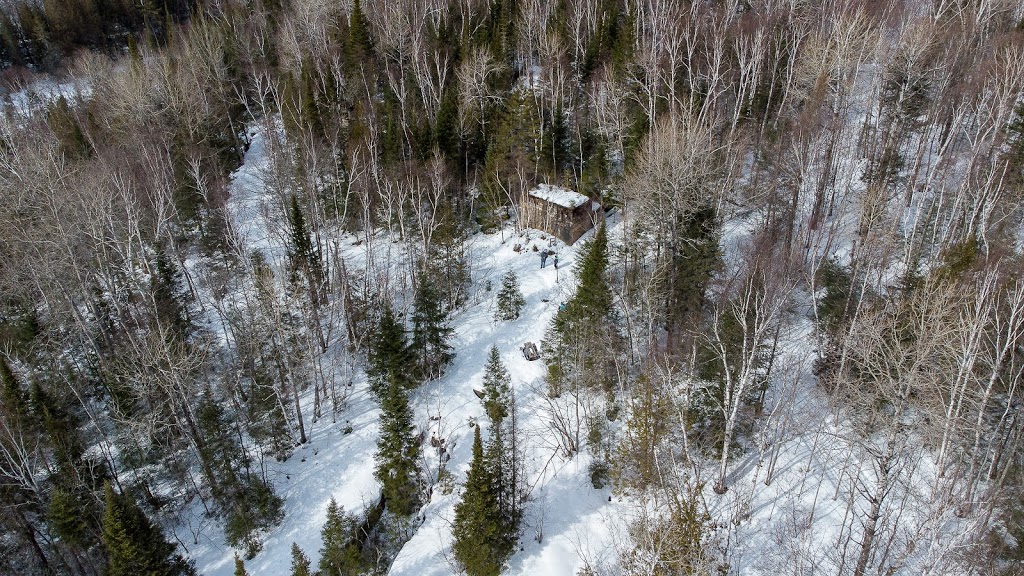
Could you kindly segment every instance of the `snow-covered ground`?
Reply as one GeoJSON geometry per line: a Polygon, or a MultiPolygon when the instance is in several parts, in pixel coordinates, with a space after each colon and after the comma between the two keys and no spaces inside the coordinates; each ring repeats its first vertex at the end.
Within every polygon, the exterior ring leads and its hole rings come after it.
{"type": "MultiPolygon", "coordinates": [[[[447,495],[436,486],[420,514],[423,521],[394,562],[392,574],[448,574],[453,572],[445,555],[450,544],[450,526],[471,456],[472,422],[483,417],[483,407],[472,389],[482,384],[484,362],[490,346],[497,346],[512,377],[520,413],[531,494],[524,522],[523,549],[512,558],[511,573],[534,574],[570,574],[583,564],[581,558],[608,547],[609,490],[593,490],[587,473],[588,457],[563,458],[551,440],[547,422],[539,409],[544,369],[542,361],[527,361],[518,348],[527,340],[539,343],[558,306],[571,295],[573,276],[570,265],[587,237],[571,247],[533,230],[517,235],[506,229],[503,234],[481,235],[470,242],[474,292],[469,305],[453,317],[455,360],[441,379],[424,384],[412,394],[419,426],[430,436],[444,438],[452,459],[446,464],[459,485],[447,495]],[[517,273],[526,304],[518,321],[494,322],[494,306],[502,276],[510,269],[517,273]],[[552,248],[559,253],[560,266],[540,268],[540,256],[533,248],[552,248]]],[[[348,511],[360,511],[374,503],[379,492],[373,471],[379,409],[367,389],[364,375],[357,377],[345,412],[336,424],[328,416],[306,426],[311,440],[296,451],[286,462],[269,464],[274,485],[285,501],[285,521],[265,538],[263,550],[246,565],[251,574],[285,574],[289,572],[291,543],[297,542],[316,563],[327,503],[332,497],[348,511]],[[345,434],[343,428],[350,423],[353,432],[345,434]]],[[[234,175],[229,210],[234,229],[248,250],[260,250],[272,262],[284,256],[281,206],[266,185],[268,142],[263,132],[255,132],[244,166],[234,175]]],[[[227,547],[217,523],[208,523],[199,530],[198,544],[187,546],[199,572],[212,576],[232,573],[234,550],[227,547]]],[[[366,259],[366,244],[356,237],[339,237],[343,258],[356,264],[366,259]]],[[[437,453],[428,446],[423,446],[431,477],[437,474],[437,453]]],[[[178,529],[179,539],[189,545],[196,536],[187,526],[178,529]]]]}
{"type": "MultiPolygon", "coordinates": [[[[481,418],[484,411],[472,388],[480,386],[488,348],[497,346],[512,377],[525,452],[529,493],[520,545],[511,559],[507,574],[571,575],[585,566],[614,566],[634,503],[590,484],[588,451],[566,458],[551,432],[545,405],[542,361],[527,362],[518,348],[526,341],[539,342],[558,307],[573,293],[572,263],[591,232],[571,248],[534,230],[517,234],[506,228],[502,233],[476,236],[469,241],[473,288],[467,305],[453,316],[455,359],[442,379],[424,384],[412,394],[418,423],[427,437],[443,438],[452,459],[446,464],[458,484],[447,494],[437,485],[419,515],[415,531],[396,557],[391,574],[417,576],[451,574],[451,525],[471,456],[472,422],[481,418]],[[517,273],[526,302],[520,318],[509,323],[493,320],[497,291],[507,270],[517,273]],[[541,268],[537,249],[550,247],[558,251],[562,266],[541,268]]],[[[867,443],[849,431],[848,418],[820,393],[811,370],[817,352],[808,311],[809,295],[802,295],[801,311],[787,320],[763,423],[743,454],[730,464],[726,495],[713,494],[708,481],[705,498],[726,551],[731,573],[757,575],[835,573],[843,557],[855,555],[839,543],[855,546],[865,505],[858,490],[873,483],[867,443]]],[[[379,410],[367,390],[365,376],[358,373],[343,414],[335,421],[328,416],[306,424],[310,440],[284,462],[269,464],[272,481],[285,502],[285,521],[265,536],[263,550],[245,565],[251,574],[289,574],[291,543],[298,543],[315,564],[319,558],[320,532],[331,497],[347,510],[359,512],[375,502],[380,489],[372,475],[379,410]]],[[[937,559],[971,522],[954,520],[947,510],[936,511],[928,480],[935,477],[927,453],[920,449],[903,463],[918,482],[900,482],[889,500],[902,527],[891,553],[902,554],[899,541],[921,541],[923,548],[907,550],[907,573],[919,573],[937,559]]],[[[260,249],[272,264],[283,262],[285,237],[282,199],[273,195],[266,183],[268,142],[264,132],[256,130],[244,166],[234,175],[229,207],[233,227],[247,250],[260,249]]],[[[220,526],[195,514],[197,525],[178,527],[178,536],[201,573],[212,576],[233,574],[234,551],[225,545],[220,526]]],[[[752,231],[754,218],[748,213],[725,222],[723,244],[729,257],[752,231]]],[[[339,234],[336,240],[343,258],[353,264],[372,260],[365,238],[339,234]]],[[[438,454],[428,445],[423,446],[429,478],[436,478],[438,454]]],[[[616,215],[608,221],[613,243],[621,231],[616,215]]],[[[848,186],[856,185],[856,168],[843,166],[848,186]]],[[[392,242],[381,233],[377,242],[390,247],[392,242]]],[[[303,401],[311,407],[311,391],[303,401]]]]}
{"type": "Polygon", "coordinates": [[[92,87],[86,82],[82,80],[75,80],[61,81],[49,78],[35,80],[28,86],[20,90],[6,94],[0,102],[0,106],[10,110],[21,118],[28,118],[33,112],[44,108],[62,97],[70,100],[78,98],[87,98],[92,92],[92,87]]]}

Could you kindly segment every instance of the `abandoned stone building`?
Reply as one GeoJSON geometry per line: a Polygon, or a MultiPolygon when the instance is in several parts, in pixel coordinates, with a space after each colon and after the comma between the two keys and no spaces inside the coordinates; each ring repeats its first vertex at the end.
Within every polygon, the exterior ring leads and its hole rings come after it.
{"type": "Polygon", "coordinates": [[[591,201],[587,196],[568,189],[546,184],[541,184],[529,192],[524,199],[521,208],[521,215],[524,226],[544,231],[558,238],[570,246],[604,217],[604,211],[599,203],[591,201]]]}

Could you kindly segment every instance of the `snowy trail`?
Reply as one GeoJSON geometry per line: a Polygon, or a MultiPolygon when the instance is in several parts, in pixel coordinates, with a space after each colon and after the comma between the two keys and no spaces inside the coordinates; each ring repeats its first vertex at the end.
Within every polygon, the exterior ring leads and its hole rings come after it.
{"type": "MultiPolygon", "coordinates": [[[[525,514],[521,551],[513,556],[508,574],[570,574],[579,569],[579,534],[591,531],[593,518],[607,502],[608,490],[593,490],[587,477],[587,458],[583,455],[566,462],[553,452],[553,446],[534,437],[547,432],[542,413],[532,409],[543,386],[544,366],[542,361],[529,362],[518,349],[526,340],[539,343],[560,302],[568,297],[570,269],[564,262],[572,262],[582,241],[570,248],[557,243],[562,268],[556,271],[552,265],[540,270],[538,254],[529,248],[541,239],[534,230],[532,244],[517,236],[500,243],[498,236],[488,236],[478,243],[475,258],[486,259],[487,277],[473,279],[478,286],[490,280],[495,289],[482,302],[454,319],[456,359],[443,379],[424,385],[419,392],[421,421],[424,409],[442,419],[433,426],[449,430],[444,435],[453,457],[447,465],[461,484],[469,467],[472,432],[468,419],[483,420],[483,407],[472,390],[482,384],[484,359],[491,345],[497,346],[511,375],[525,438],[528,481],[536,484],[525,514]],[[507,269],[517,273],[526,302],[519,320],[495,323],[492,319],[496,289],[507,269]],[[522,241],[525,251],[516,254],[512,247],[522,241]],[[539,544],[533,539],[539,529],[544,534],[539,544]]],[[[426,519],[395,561],[391,573],[397,575],[437,575],[453,573],[445,553],[450,546],[455,504],[459,501],[459,489],[443,496],[437,491],[422,512],[426,519]]]]}
{"type": "MultiPolygon", "coordinates": [[[[561,266],[540,268],[539,249],[548,247],[549,239],[534,231],[518,235],[506,229],[502,234],[474,236],[469,246],[473,273],[470,303],[453,317],[455,359],[442,379],[424,384],[412,394],[418,426],[430,436],[444,437],[451,457],[446,467],[455,477],[455,489],[446,495],[436,486],[420,513],[423,522],[395,560],[391,573],[412,575],[447,574],[454,572],[445,556],[451,540],[450,527],[470,460],[472,431],[469,421],[482,419],[484,409],[472,389],[482,383],[484,362],[490,346],[497,346],[511,375],[525,438],[528,481],[535,485],[524,516],[523,550],[512,556],[510,574],[570,574],[581,566],[580,554],[590,554],[607,516],[608,490],[593,490],[587,475],[588,456],[582,455],[566,461],[556,453],[554,443],[545,440],[548,428],[536,397],[543,384],[544,362],[526,360],[518,349],[526,340],[539,343],[558,306],[572,294],[572,264],[587,236],[570,248],[555,240],[561,266]],[[526,303],[519,320],[495,323],[493,313],[502,276],[510,269],[517,274],[526,303]]],[[[365,375],[358,373],[345,410],[334,424],[329,416],[306,424],[310,439],[285,462],[268,462],[271,479],[285,502],[285,519],[263,539],[263,550],[245,564],[253,575],[289,574],[291,544],[297,542],[315,565],[319,558],[321,527],[326,518],[326,505],[332,497],[347,511],[360,512],[375,502],[380,488],[373,476],[379,409],[367,390],[365,375]],[[343,433],[346,425],[353,426],[350,434],[343,433]]],[[[228,209],[233,226],[247,251],[260,250],[272,264],[281,264],[284,252],[280,201],[266,184],[268,143],[264,130],[256,130],[243,166],[233,175],[228,209]]],[[[218,523],[200,518],[201,530],[178,529],[178,538],[186,544],[199,572],[211,576],[232,575],[234,551],[224,543],[218,523]]],[[[366,246],[347,236],[338,238],[346,262],[366,262],[366,246]]],[[[423,447],[430,479],[436,478],[438,456],[427,442],[423,447]]],[[[302,401],[311,415],[312,396],[308,392],[302,401]]]]}

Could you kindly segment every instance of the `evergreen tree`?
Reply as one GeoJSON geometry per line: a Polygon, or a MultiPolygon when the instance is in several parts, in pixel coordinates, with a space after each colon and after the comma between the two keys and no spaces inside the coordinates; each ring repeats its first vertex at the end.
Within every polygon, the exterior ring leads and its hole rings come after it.
{"type": "Polygon", "coordinates": [[[101,526],[100,491],[107,474],[106,466],[103,462],[86,455],[85,446],[80,436],[78,418],[52,395],[47,392],[36,380],[32,385],[30,398],[35,420],[40,423],[47,442],[52,450],[57,472],[52,475],[53,488],[47,513],[55,533],[80,552],[85,552],[100,540],[101,526]]]}
{"type": "Polygon", "coordinates": [[[488,130],[485,138],[487,143],[481,188],[484,211],[480,215],[482,227],[487,228],[501,223],[493,220],[497,216],[503,219],[505,212],[501,208],[507,205],[508,197],[505,191],[510,189],[522,171],[531,172],[546,168],[545,163],[551,156],[543,150],[545,143],[543,121],[537,103],[528,91],[515,91],[505,100],[502,113],[498,118],[493,129],[488,130]]]}
{"type": "Polygon", "coordinates": [[[280,522],[283,516],[283,502],[263,476],[251,467],[251,460],[229,424],[221,407],[207,390],[204,394],[197,411],[197,419],[202,440],[199,449],[203,469],[212,490],[219,514],[225,519],[225,535],[229,544],[233,546],[244,545],[248,557],[253,557],[260,547],[256,532],[280,522]]]}
{"type": "Polygon", "coordinates": [[[367,371],[369,378],[371,391],[380,401],[386,395],[392,382],[396,382],[403,388],[413,388],[415,383],[411,375],[413,356],[406,339],[405,330],[390,305],[385,305],[375,333],[369,354],[369,365],[367,371]]]}
{"type": "Polygon", "coordinates": [[[235,568],[234,572],[234,576],[248,576],[248,573],[245,568],[244,561],[235,552],[234,559],[235,568]]]}
{"type": "Polygon", "coordinates": [[[320,250],[314,247],[305,223],[305,219],[297,198],[294,194],[291,198],[291,205],[289,218],[291,230],[292,249],[290,256],[292,267],[292,281],[297,283],[301,277],[305,279],[311,314],[310,325],[317,337],[322,351],[326,352],[327,344],[320,320],[320,310],[321,302],[324,298],[325,280],[320,250]]]}
{"type": "Polygon", "coordinates": [[[155,271],[151,279],[151,286],[156,316],[166,330],[167,339],[181,342],[186,340],[193,331],[193,326],[188,316],[187,308],[183,302],[185,298],[181,285],[181,272],[174,264],[163,247],[158,246],[155,252],[155,271]]]}
{"type": "Polygon", "coordinates": [[[85,551],[100,540],[96,525],[97,505],[94,496],[86,487],[74,480],[74,476],[58,475],[54,480],[46,517],[53,532],[66,544],[76,551],[85,551]]]}
{"type": "Polygon", "coordinates": [[[127,494],[121,495],[115,494],[109,483],[104,486],[105,502],[105,510],[103,518],[103,540],[108,556],[108,565],[106,575],[111,576],[173,576],[194,574],[194,570],[176,551],[176,546],[168,542],[159,527],[155,526],[127,494]]]}
{"type": "Polygon", "coordinates": [[[441,376],[444,370],[454,357],[453,348],[449,343],[453,330],[447,323],[447,315],[442,307],[440,296],[428,274],[423,273],[414,297],[413,336],[411,348],[416,360],[418,375],[421,379],[435,379],[441,376]]]}
{"type": "Polygon", "coordinates": [[[684,327],[698,322],[705,303],[705,293],[712,276],[719,267],[720,261],[716,211],[713,206],[708,206],[686,214],[679,226],[683,233],[683,239],[675,246],[671,256],[671,275],[666,315],[666,323],[669,330],[674,332],[684,327]]]}
{"type": "Polygon", "coordinates": [[[517,472],[520,463],[517,448],[514,444],[515,436],[515,420],[509,418],[515,409],[509,373],[502,362],[497,347],[493,345],[489,353],[483,380],[484,393],[483,402],[485,410],[491,423],[489,437],[484,450],[484,461],[491,478],[491,488],[498,502],[502,529],[507,537],[512,538],[518,531],[520,512],[518,501],[519,486],[517,480],[517,472]]]}
{"type": "Polygon", "coordinates": [[[519,502],[520,485],[516,474],[521,466],[521,459],[514,441],[514,429],[506,425],[492,426],[488,440],[484,448],[484,461],[492,480],[492,490],[497,500],[500,514],[500,525],[503,539],[513,541],[518,533],[521,516],[521,508],[519,502]]]}
{"type": "Polygon", "coordinates": [[[291,576],[313,576],[311,569],[311,562],[298,545],[299,544],[293,542],[291,549],[291,576]]]}
{"type": "Polygon", "coordinates": [[[460,149],[461,137],[459,125],[459,112],[458,89],[452,82],[444,91],[436,117],[434,134],[438,149],[450,160],[457,161],[460,157],[460,149]]]}
{"type": "Polygon", "coordinates": [[[327,519],[321,531],[322,545],[319,566],[321,576],[346,576],[359,573],[361,566],[360,552],[358,542],[355,538],[357,527],[356,521],[344,513],[343,509],[337,505],[336,501],[332,497],[327,510],[327,519]]]}
{"type": "Polygon", "coordinates": [[[59,140],[61,153],[70,160],[84,160],[92,154],[92,147],[66,98],[62,95],[50,106],[47,115],[47,120],[50,127],[59,140]]]}
{"type": "Polygon", "coordinates": [[[544,343],[548,368],[548,381],[552,395],[559,395],[562,387],[570,382],[603,388],[610,395],[616,377],[615,360],[621,345],[621,338],[616,327],[612,293],[606,277],[608,262],[608,244],[606,228],[603,223],[598,229],[593,239],[589,241],[577,266],[579,284],[574,295],[556,315],[545,336],[544,343]]]}
{"type": "Polygon", "coordinates": [[[413,414],[404,388],[399,381],[392,379],[385,395],[381,400],[380,435],[377,447],[375,477],[382,485],[384,499],[389,510],[400,516],[408,516],[414,511],[418,503],[417,484],[419,473],[417,465],[420,449],[413,422],[413,414]]]}
{"type": "Polygon", "coordinates": [[[520,289],[518,279],[516,275],[513,271],[509,270],[504,276],[502,282],[502,286],[497,296],[497,309],[495,313],[495,320],[514,320],[518,318],[525,303],[524,297],[520,289]]]}
{"type": "Polygon", "coordinates": [[[362,9],[360,0],[354,0],[349,22],[349,47],[352,54],[355,58],[362,59],[367,59],[373,55],[373,42],[369,32],[370,25],[362,9]]]}
{"type": "Polygon", "coordinates": [[[78,419],[63,406],[55,397],[48,393],[38,381],[33,381],[31,385],[30,400],[30,405],[33,416],[41,426],[53,451],[54,459],[60,469],[69,474],[73,474],[80,464],[85,450],[78,432],[78,419]]]}
{"type": "Polygon", "coordinates": [[[494,480],[486,463],[478,425],[474,430],[473,455],[462,499],[455,509],[453,553],[457,561],[469,576],[498,576],[504,562],[512,551],[514,540],[502,525],[502,515],[497,494],[494,490],[494,480]]]}
{"type": "Polygon", "coordinates": [[[497,346],[492,346],[489,352],[483,379],[484,396],[483,401],[486,412],[493,426],[500,426],[504,418],[508,417],[511,406],[511,399],[510,376],[502,361],[497,346]]]}
{"type": "Polygon", "coordinates": [[[312,135],[321,138],[325,137],[324,122],[321,115],[320,106],[317,100],[316,89],[316,85],[311,68],[311,64],[308,59],[304,59],[301,68],[300,83],[301,81],[301,101],[300,106],[301,116],[303,120],[303,128],[308,129],[312,135]]]}
{"type": "Polygon", "coordinates": [[[611,317],[613,297],[606,276],[606,272],[608,264],[608,241],[606,227],[603,222],[599,227],[594,237],[588,244],[577,269],[579,284],[574,296],[568,305],[568,315],[582,320],[593,321],[607,320],[611,317]]]}
{"type": "Polygon", "coordinates": [[[291,261],[293,274],[307,276],[311,293],[315,297],[321,293],[324,277],[321,254],[312,243],[310,235],[301,206],[296,195],[292,195],[289,210],[289,221],[291,241],[291,251],[289,255],[291,261]]]}
{"type": "Polygon", "coordinates": [[[7,358],[0,354],[0,399],[5,410],[7,417],[19,424],[28,425],[31,421],[29,414],[30,407],[28,394],[22,388],[9,364],[7,358]]]}

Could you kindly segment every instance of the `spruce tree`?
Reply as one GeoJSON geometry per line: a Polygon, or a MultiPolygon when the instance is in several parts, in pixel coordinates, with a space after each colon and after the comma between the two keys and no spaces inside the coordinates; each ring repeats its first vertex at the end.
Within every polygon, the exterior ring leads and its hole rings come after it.
{"type": "Polygon", "coordinates": [[[492,346],[488,356],[483,380],[484,396],[482,400],[488,417],[491,423],[489,436],[484,451],[484,462],[492,481],[492,490],[499,504],[502,532],[506,538],[513,538],[518,531],[520,515],[518,500],[519,487],[517,483],[516,472],[519,464],[517,450],[514,444],[515,435],[514,420],[508,422],[514,408],[510,376],[502,361],[496,346],[492,346]],[[509,440],[513,441],[511,446],[509,440]]]}
{"type": "Polygon", "coordinates": [[[311,570],[311,562],[298,545],[299,544],[293,542],[291,549],[291,576],[313,576],[311,570]]]}
{"type": "Polygon", "coordinates": [[[508,416],[511,405],[511,378],[501,359],[497,346],[492,346],[489,352],[483,379],[484,396],[483,402],[487,415],[493,426],[500,426],[504,418],[508,416]]]}
{"type": "Polygon", "coordinates": [[[94,494],[85,486],[75,480],[72,472],[60,471],[55,476],[46,517],[50,527],[54,534],[61,538],[61,541],[77,551],[85,551],[99,541],[97,521],[100,510],[94,494]]]}
{"type": "Polygon", "coordinates": [[[45,434],[52,449],[55,462],[64,472],[69,473],[81,465],[85,449],[79,434],[78,420],[73,413],[67,411],[58,398],[48,393],[38,381],[33,381],[30,390],[30,407],[35,421],[41,424],[41,429],[45,434]]]}
{"type": "Polygon", "coordinates": [[[290,256],[293,274],[305,276],[308,281],[311,297],[317,298],[320,293],[324,278],[323,268],[320,251],[313,245],[303,212],[297,197],[292,194],[289,211],[289,221],[291,241],[291,249],[290,256]]]}
{"type": "Polygon", "coordinates": [[[375,477],[382,485],[383,496],[388,509],[398,516],[408,516],[414,511],[418,503],[417,488],[419,470],[417,465],[420,449],[413,422],[413,414],[409,404],[406,391],[399,381],[392,379],[385,395],[381,400],[380,435],[377,447],[375,477]]]}
{"type": "Polygon", "coordinates": [[[0,397],[7,416],[14,422],[23,425],[28,425],[32,420],[30,416],[29,396],[22,388],[6,357],[0,354],[0,397]]]}
{"type": "Polygon", "coordinates": [[[328,505],[327,514],[327,519],[321,531],[322,547],[320,551],[321,556],[319,566],[321,576],[346,576],[359,573],[361,566],[359,545],[355,538],[357,527],[356,521],[344,513],[343,509],[337,505],[336,501],[332,498],[328,505]]]}
{"type": "Polygon", "coordinates": [[[513,271],[509,270],[504,276],[502,282],[502,286],[497,296],[497,309],[495,313],[495,320],[514,320],[518,318],[525,303],[524,297],[520,289],[518,279],[516,275],[513,271]]]}
{"type": "Polygon", "coordinates": [[[673,250],[669,301],[666,312],[666,323],[669,330],[676,332],[687,326],[698,322],[705,303],[705,295],[707,287],[713,275],[720,265],[720,253],[718,237],[716,212],[713,206],[707,206],[686,215],[679,227],[682,231],[684,237],[673,250]]]}
{"type": "Polygon", "coordinates": [[[41,429],[52,451],[57,470],[53,477],[54,487],[48,512],[58,535],[85,550],[99,540],[101,511],[99,507],[101,487],[108,474],[104,461],[86,455],[85,445],[80,435],[79,418],[59,401],[57,397],[47,392],[36,380],[31,386],[31,405],[35,421],[41,424],[41,429]]]}
{"type": "Polygon", "coordinates": [[[444,370],[454,357],[453,349],[449,342],[453,331],[448,324],[447,315],[442,308],[440,295],[431,279],[425,272],[421,277],[414,296],[413,333],[411,348],[416,358],[418,376],[422,379],[435,379],[441,376],[444,370]]]}
{"type": "Polygon", "coordinates": [[[256,532],[279,523],[283,516],[283,500],[274,492],[273,488],[259,472],[251,468],[251,460],[243,447],[238,441],[236,432],[229,424],[223,410],[208,389],[203,395],[197,411],[197,421],[202,440],[199,450],[204,472],[211,486],[218,512],[225,520],[225,537],[232,546],[244,545],[248,557],[253,557],[260,547],[256,532]]]}
{"type": "Polygon", "coordinates": [[[606,272],[608,264],[608,241],[606,228],[603,222],[598,229],[593,239],[588,242],[585,252],[577,269],[579,284],[575,294],[567,307],[570,316],[590,321],[597,321],[609,318],[612,313],[612,306],[613,298],[606,276],[606,272]]]}
{"type": "Polygon", "coordinates": [[[373,55],[373,42],[369,32],[370,25],[362,9],[360,0],[354,0],[349,22],[349,30],[350,52],[356,58],[366,59],[373,55]]]}
{"type": "Polygon", "coordinates": [[[438,148],[449,160],[456,161],[460,158],[460,146],[461,140],[459,126],[459,95],[457,87],[452,83],[444,90],[435,122],[435,140],[438,148]]]}
{"type": "Polygon", "coordinates": [[[512,541],[518,533],[521,514],[518,497],[519,491],[516,474],[519,463],[515,445],[509,442],[511,438],[508,426],[492,426],[488,439],[484,447],[484,461],[492,482],[492,491],[498,503],[500,534],[499,541],[512,541]]]}
{"type": "Polygon", "coordinates": [[[607,280],[608,252],[607,232],[603,223],[598,229],[593,239],[588,242],[576,268],[579,284],[574,295],[556,315],[544,338],[544,346],[548,372],[548,381],[552,394],[557,396],[564,385],[573,382],[600,387],[610,394],[616,377],[614,360],[622,341],[616,327],[612,292],[607,280]]]}
{"type": "Polygon", "coordinates": [[[181,273],[168,256],[166,250],[161,246],[157,246],[155,253],[154,264],[155,272],[151,279],[151,287],[156,316],[165,330],[165,334],[168,341],[182,342],[187,340],[194,328],[188,316],[188,310],[184,302],[185,296],[181,287],[181,273]]]}
{"type": "Polygon", "coordinates": [[[107,576],[173,576],[194,574],[194,570],[176,551],[176,546],[167,541],[159,527],[155,526],[129,496],[116,494],[108,483],[104,486],[105,502],[105,510],[103,518],[103,541],[108,557],[107,576]]]}
{"type": "Polygon", "coordinates": [[[405,330],[390,305],[385,305],[375,333],[369,354],[369,365],[367,370],[371,392],[380,400],[385,396],[392,381],[398,382],[403,388],[412,388],[416,384],[411,375],[413,355],[407,342],[405,330]]]}
{"type": "Polygon", "coordinates": [[[244,561],[235,552],[234,559],[235,568],[234,572],[234,576],[248,576],[248,573],[245,568],[244,561]]]}
{"type": "Polygon", "coordinates": [[[473,455],[462,499],[455,509],[453,555],[468,576],[498,576],[505,560],[511,552],[514,542],[502,525],[502,517],[498,496],[494,490],[494,480],[485,460],[479,426],[474,429],[473,455]]]}
{"type": "Polygon", "coordinates": [[[78,122],[66,98],[62,94],[50,107],[47,114],[47,120],[50,127],[59,140],[61,153],[70,160],[84,160],[92,154],[92,148],[81,126],[78,122]]]}

